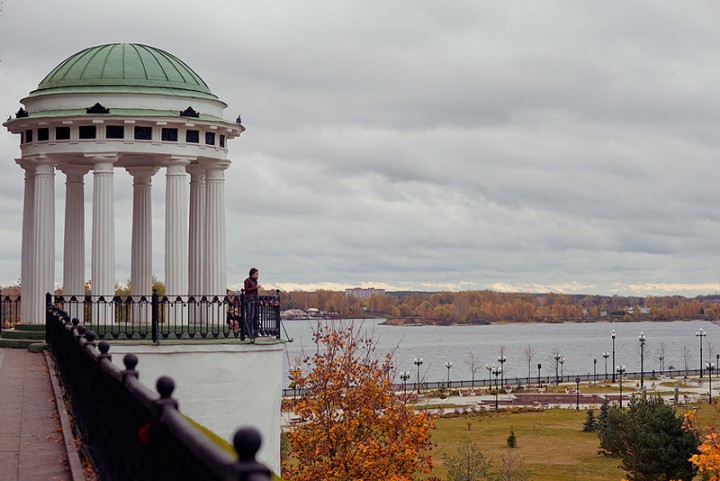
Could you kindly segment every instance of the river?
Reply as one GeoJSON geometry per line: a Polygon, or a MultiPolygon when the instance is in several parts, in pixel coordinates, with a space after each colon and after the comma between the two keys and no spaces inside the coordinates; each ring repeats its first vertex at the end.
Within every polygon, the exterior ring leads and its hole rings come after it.
{"type": "MultiPolygon", "coordinates": [[[[603,352],[612,353],[611,331],[615,329],[615,365],[625,365],[628,371],[639,371],[641,359],[639,336],[641,332],[645,334],[644,359],[644,371],[661,370],[658,354],[664,349],[664,368],[688,369],[699,369],[700,345],[702,340],[703,358],[715,362],[720,351],[720,327],[703,321],[590,323],[528,323],[467,326],[386,326],[381,319],[354,321],[362,324],[362,329],[373,334],[380,354],[394,352],[394,361],[398,371],[409,371],[413,383],[417,378],[418,368],[413,361],[417,358],[423,358],[419,377],[424,381],[446,381],[448,375],[447,362],[451,362],[450,381],[471,380],[472,375],[469,363],[470,352],[474,355],[478,366],[474,379],[488,378],[490,374],[485,365],[497,364],[501,349],[506,359],[503,369],[504,378],[528,376],[528,347],[534,352],[531,363],[531,376],[537,376],[537,363],[542,364],[541,373],[542,377],[555,375],[555,354],[559,353],[566,361],[558,367],[567,375],[594,374],[594,367],[599,378],[604,377],[605,367],[603,352]],[[703,337],[695,335],[701,328],[707,335],[703,337]]],[[[289,363],[296,364],[304,353],[311,354],[316,352],[311,333],[316,321],[296,321],[283,322],[287,335],[295,341],[286,344],[284,371],[286,379],[289,363]]],[[[612,355],[607,360],[608,376],[612,371],[612,355]]]]}

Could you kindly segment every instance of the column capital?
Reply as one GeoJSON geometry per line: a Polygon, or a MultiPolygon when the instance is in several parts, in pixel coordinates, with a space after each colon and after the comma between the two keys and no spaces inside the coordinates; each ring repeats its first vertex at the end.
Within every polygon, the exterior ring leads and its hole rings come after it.
{"type": "Polygon", "coordinates": [[[164,159],[163,164],[166,166],[186,166],[197,159],[197,156],[183,155],[169,155],[164,159]]]}
{"type": "Polygon", "coordinates": [[[26,171],[26,174],[33,173],[34,173],[35,169],[35,165],[27,158],[23,157],[24,158],[19,158],[15,159],[16,164],[26,171]]]}
{"type": "Polygon", "coordinates": [[[135,167],[125,167],[126,171],[132,176],[134,180],[134,184],[149,184],[152,176],[159,171],[159,167],[151,166],[137,166],[135,167]]]}
{"type": "Polygon", "coordinates": [[[186,171],[190,174],[190,185],[204,185],[206,180],[206,172],[200,165],[196,164],[191,164],[186,167],[186,171]]]}
{"type": "Polygon", "coordinates": [[[119,155],[114,152],[112,153],[101,153],[85,154],[84,157],[89,160],[92,164],[94,173],[112,173],[114,169],[114,165],[119,159],[119,155]]]}
{"type": "Polygon", "coordinates": [[[66,174],[68,182],[82,182],[83,176],[89,172],[92,167],[88,165],[68,164],[58,164],[57,169],[66,174]]]}
{"type": "Polygon", "coordinates": [[[45,154],[34,154],[36,155],[24,156],[21,158],[26,162],[36,166],[45,165],[50,165],[54,166],[55,163],[53,157],[45,154]]]}
{"type": "Polygon", "coordinates": [[[196,163],[192,163],[188,165],[187,165],[186,169],[187,173],[191,174],[191,176],[194,176],[200,174],[204,174],[205,170],[200,164],[196,163]]]}
{"type": "Polygon", "coordinates": [[[230,166],[231,162],[226,159],[222,160],[212,159],[200,159],[198,162],[206,172],[213,171],[224,171],[230,166]]]}

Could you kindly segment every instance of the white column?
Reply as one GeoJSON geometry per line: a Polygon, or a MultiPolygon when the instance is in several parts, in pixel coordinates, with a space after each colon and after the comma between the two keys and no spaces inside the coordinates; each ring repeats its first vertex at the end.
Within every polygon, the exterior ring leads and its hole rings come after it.
{"type": "Polygon", "coordinates": [[[84,175],[91,169],[87,165],[59,165],[58,169],[65,173],[66,177],[65,215],[64,230],[63,273],[63,293],[67,296],[84,296],[85,267],[84,192],[84,175]]]}
{"type": "Polygon", "coordinates": [[[34,243],[33,239],[34,217],[34,195],[35,167],[31,162],[26,159],[16,159],[16,163],[22,167],[25,171],[24,184],[24,193],[21,252],[21,321],[25,323],[30,323],[34,318],[32,311],[33,304],[30,300],[34,298],[33,290],[34,280],[34,243]]]}
{"type": "Polygon", "coordinates": [[[201,296],[209,293],[206,288],[206,249],[205,244],[206,222],[206,191],[205,170],[197,164],[192,164],[187,167],[187,171],[190,175],[190,202],[189,223],[188,292],[192,296],[201,296]]]}
{"type": "Polygon", "coordinates": [[[220,296],[225,294],[227,287],[226,258],[226,228],[224,182],[224,170],[228,167],[229,162],[202,164],[206,171],[206,195],[207,211],[206,244],[207,294],[220,296]]]}
{"type": "Polygon", "coordinates": [[[160,169],[157,167],[125,167],[133,178],[132,244],[131,249],[131,291],[134,296],[150,296],[152,292],[152,221],[151,178],[160,169]]]}
{"type": "Polygon", "coordinates": [[[33,218],[34,278],[31,302],[30,323],[39,324],[44,323],[45,305],[45,296],[47,292],[54,293],[55,261],[55,213],[54,164],[45,156],[36,158],[35,162],[33,218]]]}
{"type": "Polygon", "coordinates": [[[117,156],[110,155],[92,156],[93,166],[93,208],[91,277],[92,281],[92,295],[113,296],[115,291],[115,253],[114,194],[113,176],[114,166],[117,156]]]}
{"type": "Polygon", "coordinates": [[[166,294],[170,296],[186,295],[188,287],[188,272],[187,268],[188,256],[188,202],[186,165],[190,162],[190,158],[178,157],[171,157],[166,165],[166,203],[165,260],[166,294]]]}

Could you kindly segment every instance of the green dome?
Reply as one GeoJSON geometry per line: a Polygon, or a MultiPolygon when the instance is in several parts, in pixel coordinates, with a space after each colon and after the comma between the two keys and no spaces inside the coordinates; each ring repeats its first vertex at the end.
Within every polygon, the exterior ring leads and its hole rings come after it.
{"type": "Polygon", "coordinates": [[[88,92],[163,93],[216,99],[205,82],[186,64],[176,57],[162,50],[141,44],[115,43],[88,48],[69,57],[52,70],[41,82],[36,90],[30,93],[30,97],[54,93],[88,92]]]}

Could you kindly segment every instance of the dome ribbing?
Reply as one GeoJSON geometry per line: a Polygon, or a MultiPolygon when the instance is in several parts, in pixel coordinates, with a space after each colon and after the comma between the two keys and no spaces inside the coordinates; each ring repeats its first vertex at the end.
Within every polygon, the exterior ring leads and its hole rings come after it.
{"type": "Polygon", "coordinates": [[[165,92],[216,99],[205,82],[188,65],[168,52],[142,44],[116,43],[87,48],[69,57],[52,70],[41,82],[36,90],[30,93],[30,97],[54,93],[85,92],[93,90],[103,92],[116,92],[158,93],[165,92]]]}

